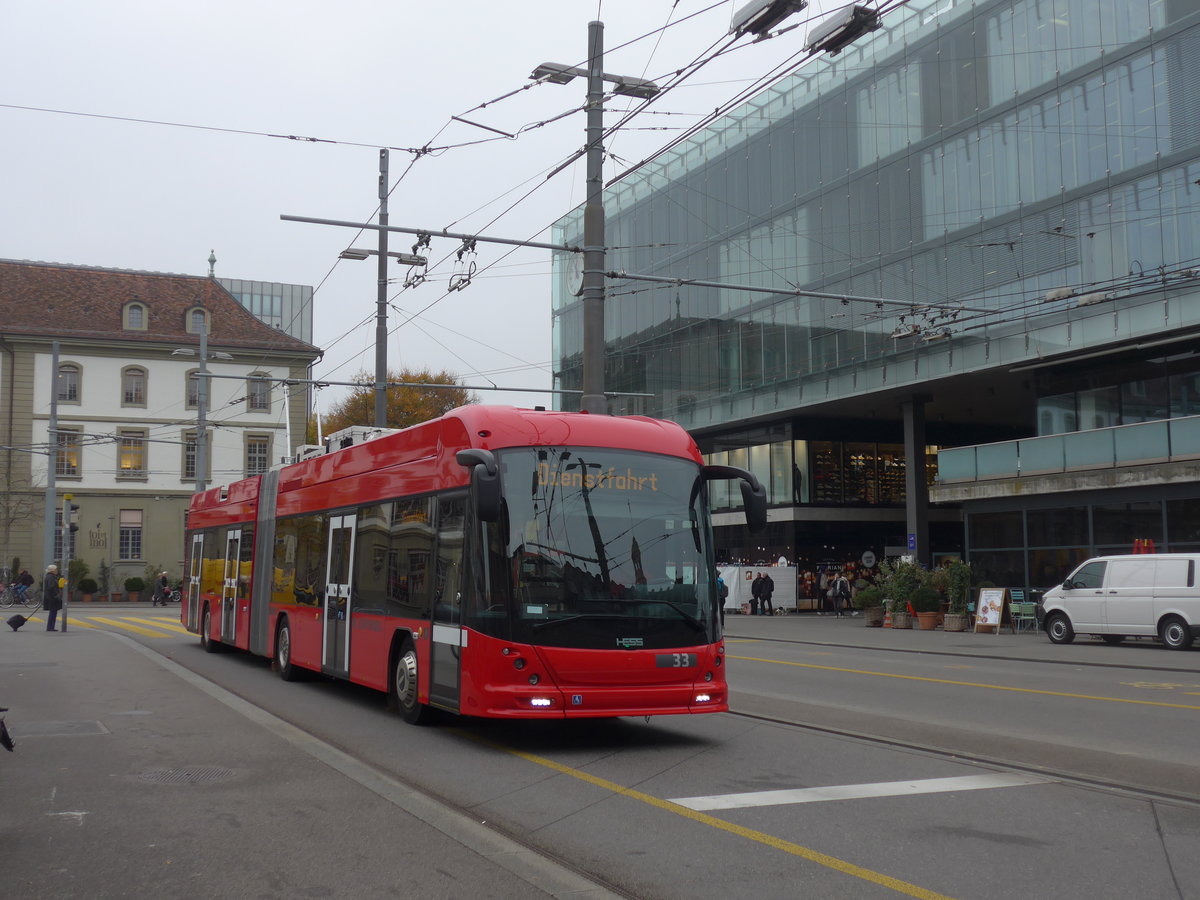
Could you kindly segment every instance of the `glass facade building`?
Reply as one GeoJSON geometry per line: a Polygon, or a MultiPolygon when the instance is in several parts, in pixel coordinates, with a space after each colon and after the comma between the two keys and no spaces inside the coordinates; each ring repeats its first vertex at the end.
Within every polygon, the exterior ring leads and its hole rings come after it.
{"type": "MultiPolygon", "coordinates": [[[[1155,367],[1200,330],[1200,71],[1200,8],[1194,0],[913,0],[884,14],[881,27],[834,56],[819,56],[717,121],[619,178],[605,193],[607,270],[673,279],[673,283],[608,279],[605,324],[607,390],[652,394],[611,400],[613,413],[639,413],[677,420],[712,454],[738,454],[772,480],[773,523],[792,522],[769,547],[749,547],[749,537],[728,533],[731,557],[761,552],[804,559],[826,550],[810,537],[824,509],[872,511],[847,539],[880,550],[912,528],[894,486],[906,464],[898,403],[920,404],[931,449],[1105,425],[1192,407],[1190,377],[1200,366],[1155,367]],[[1120,351],[1127,372],[1102,372],[1120,351]]],[[[570,292],[570,254],[557,252],[552,315],[557,387],[581,387],[582,302],[570,292]]],[[[933,553],[970,550],[958,512],[931,519],[933,553]]],[[[582,244],[582,208],[556,223],[555,242],[582,244]]]]}
{"type": "Polygon", "coordinates": [[[237,301],[261,321],[307,343],[312,344],[313,316],[313,290],[312,286],[223,278],[218,278],[219,283],[234,296],[237,301]]]}

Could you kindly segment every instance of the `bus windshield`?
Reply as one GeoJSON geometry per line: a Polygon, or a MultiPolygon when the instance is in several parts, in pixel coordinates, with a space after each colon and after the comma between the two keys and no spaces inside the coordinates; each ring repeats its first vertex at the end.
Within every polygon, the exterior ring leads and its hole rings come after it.
{"type": "Polygon", "coordinates": [[[707,501],[696,463],[679,458],[612,449],[547,447],[505,450],[498,454],[507,514],[491,544],[493,574],[491,603],[505,606],[513,640],[562,647],[630,649],[677,647],[711,643],[719,634],[707,501]]]}

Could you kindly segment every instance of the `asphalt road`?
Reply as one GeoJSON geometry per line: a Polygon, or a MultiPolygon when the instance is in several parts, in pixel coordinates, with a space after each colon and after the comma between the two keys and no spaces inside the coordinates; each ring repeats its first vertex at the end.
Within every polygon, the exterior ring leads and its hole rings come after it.
{"type": "Polygon", "coordinates": [[[796,897],[1200,897],[1200,813],[1198,769],[1186,751],[1200,736],[1200,651],[1174,653],[1152,646],[1050,645],[1044,636],[879,632],[850,619],[730,617],[729,670],[737,714],[555,725],[450,720],[431,728],[406,727],[373,692],[320,679],[285,685],[264,662],[238,654],[207,655],[170,620],[178,610],[74,609],[68,635],[26,631],[0,635],[0,693],[19,742],[17,754],[0,758],[0,831],[24,896],[501,896],[618,894],[658,898],[715,896],[796,897]],[[513,860],[529,845],[553,858],[537,876],[497,864],[504,854],[472,843],[510,837],[513,860]],[[62,689],[60,721],[97,721],[107,735],[63,734],[45,726],[39,696],[62,689]],[[189,767],[216,769],[213,783],[165,785],[145,781],[158,768],[177,774],[189,767]],[[435,827],[433,809],[479,830],[435,827]],[[421,804],[415,814],[387,797],[389,791],[421,804]],[[590,874],[592,885],[571,882],[576,870],[590,874]]]}

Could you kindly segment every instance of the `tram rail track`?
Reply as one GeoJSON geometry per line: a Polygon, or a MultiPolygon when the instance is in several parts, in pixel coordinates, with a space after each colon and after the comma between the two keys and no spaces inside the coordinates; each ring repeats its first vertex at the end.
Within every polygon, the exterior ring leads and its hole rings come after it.
{"type": "Polygon", "coordinates": [[[1165,802],[1192,809],[1200,809],[1200,792],[1175,791],[1127,782],[1076,771],[1063,767],[1040,765],[987,754],[972,749],[969,753],[935,744],[845,728],[796,721],[785,717],[736,710],[731,706],[729,715],[746,720],[787,727],[827,737],[843,738],[885,748],[919,753],[954,762],[981,766],[1003,772],[1030,775],[1073,786],[1153,802],[1165,802]]]}

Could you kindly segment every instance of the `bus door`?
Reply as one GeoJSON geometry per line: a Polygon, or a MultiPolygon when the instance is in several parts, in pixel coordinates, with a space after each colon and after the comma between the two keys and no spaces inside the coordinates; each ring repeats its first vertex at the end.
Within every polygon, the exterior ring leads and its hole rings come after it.
{"type": "Polygon", "coordinates": [[[234,644],[236,640],[236,617],[240,568],[241,529],[234,529],[227,532],[223,579],[222,584],[222,597],[220,631],[219,639],[224,643],[234,644]]]}
{"type": "Polygon", "coordinates": [[[322,644],[322,668],[329,674],[347,676],[349,671],[349,652],[352,566],[355,536],[355,515],[331,515],[329,529],[326,587],[324,602],[324,624],[322,644]]]}
{"type": "Polygon", "coordinates": [[[439,496],[437,506],[437,544],[434,583],[430,687],[430,700],[439,707],[456,712],[460,709],[460,688],[462,656],[467,643],[467,630],[462,627],[463,583],[463,554],[466,495],[455,494],[439,496]]]}
{"type": "Polygon", "coordinates": [[[201,574],[203,565],[204,545],[204,538],[202,534],[193,534],[186,588],[188,608],[186,627],[193,632],[198,630],[201,581],[201,574]]]}

